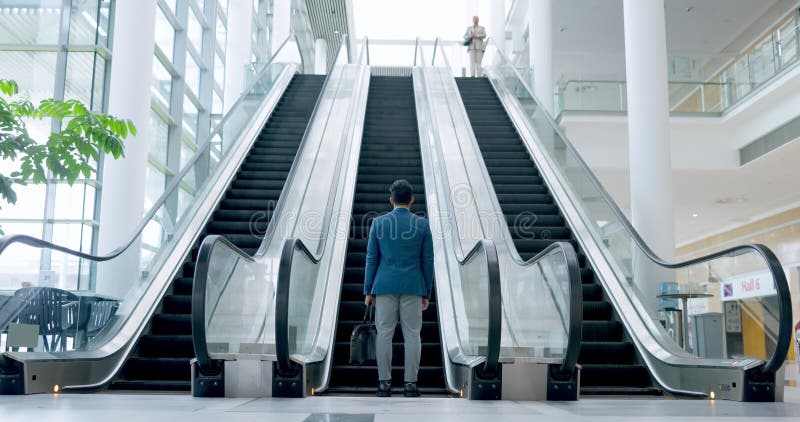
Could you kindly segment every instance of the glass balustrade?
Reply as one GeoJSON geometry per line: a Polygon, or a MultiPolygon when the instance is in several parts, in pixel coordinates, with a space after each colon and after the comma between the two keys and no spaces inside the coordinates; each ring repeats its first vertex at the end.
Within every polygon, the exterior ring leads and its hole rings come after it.
{"type": "MultiPolygon", "coordinates": [[[[707,80],[698,82],[670,81],[668,85],[671,113],[721,113],[727,111],[753,92],[769,83],[773,78],[796,64],[798,60],[798,42],[800,42],[800,12],[794,10],[790,15],[782,19],[773,30],[707,80]]],[[[559,83],[556,89],[556,117],[565,111],[582,111],[623,112],[627,111],[627,94],[625,81],[613,80],[568,79],[559,83]]],[[[525,79],[529,78],[525,72],[519,72],[525,79]]],[[[533,86],[532,81],[528,79],[529,86],[533,86]]]]}

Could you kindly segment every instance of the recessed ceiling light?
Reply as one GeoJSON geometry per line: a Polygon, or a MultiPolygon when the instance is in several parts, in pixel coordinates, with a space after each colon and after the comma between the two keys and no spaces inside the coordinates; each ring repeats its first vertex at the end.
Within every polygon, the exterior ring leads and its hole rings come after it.
{"type": "Polygon", "coordinates": [[[690,13],[696,8],[693,6],[691,6],[686,9],[687,14],[688,13],[690,13]]]}
{"type": "Polygon", "coordinates": [[[700,215],[697,213],[693,213],[692,216],[694,218],[698,217],[700,215]]]}
{"type": "Polygon", "coordinates": [[[569,29],[566,27],[560,27],[559,31],[562,33],[567,31],[569,29]]]}
{"type": "Polygon", "coordinates": [[[720,205],[739,204],[747,202],[747,198],[743,196],[739,196],[735,197],[727,197],[721,198],[716,200],[715,203],[720,205]]]}

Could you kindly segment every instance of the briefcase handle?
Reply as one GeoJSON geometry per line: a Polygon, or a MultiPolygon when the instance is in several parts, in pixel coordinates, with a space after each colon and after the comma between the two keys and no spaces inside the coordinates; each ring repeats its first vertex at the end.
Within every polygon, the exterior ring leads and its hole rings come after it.
{"type": "Polygon", "coordinates": [[[366,324],[369,320],[369,322],[374,321],[374,307],[372,306],[367,305],[365,311],[364,316],[361,324],[366,324]]]}

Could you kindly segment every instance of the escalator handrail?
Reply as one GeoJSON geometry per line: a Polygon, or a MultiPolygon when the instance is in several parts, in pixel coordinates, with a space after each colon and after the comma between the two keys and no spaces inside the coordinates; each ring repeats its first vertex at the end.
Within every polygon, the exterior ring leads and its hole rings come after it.
{"type": "Polygon", "coordinates": [[[561,366],[559,370],[562,374],[569,375],[573,373],[578,361],[582,339],[583,317],[583,302],[582,283],[578,256],[574,247],[570,242],[558,241],[550,244],[543,250],[525,262],[526,265],[533,265],[548,255],[552,251],[557,249],[563,254],[568,273],[569,301],[569,311],[568,320],[569,328],[566,348],[561,366]]]}
{"type": "Polygon", "coordinates": [[[206,138],[206,142],[202,143],[198,149],[189,159],[180,171],[173,176],[163,192],[144,216],[133,231],[127,242],[106,254],[91,254],[69,248],[55,243],[31,236],[17,234],[0,237],[0,255],[10,246],[17,243],[37,248],[53,250],[80,258],[98,262],[108,261],[117,257],[126,251],[139,237],[150,221],[154,218],[158,211],[167,201],[180,184],[184,177],[192,170],[195,163],[204,156],[207,150],[211,145],[211,140],[220,133],[232,113],[246,98],[263,76],[280,52],[292,37],[291,33],[281,44],[269,60],[263,64],[261,70],[251,83],[244,89],[242,94],[218,123],[215,128],[206,138]]]}
{"type": "Polygon", "coordinates": [[[496,248],[493,241],[489,239],[483,239],[476,242],[472,249],[465,255],[463,259],[457,259],[459,266],[465,266],[475,257],[483,253],[487,262],[489,308],[488,317],[487,350],[486,357],[484,363],[483,370],[486,375],[493,376],[497,374],[498,370],[502,331],[502,295],[499,262],[496,248]]]}
{"type": "Polygon", "coordinates": [[[199,249],[192,290],[191,309],[191,317],[192,339],[196,357],[201,370],[215,368],[215,364],[208,351],[206,337],[205,316],[206,292],[210,259],[216,246],[220,244],[238,255],[242,259],[251,263],[255,259],[240,249],[225,237],[217,235],[210,235],[204,239],[199,249]]]}
{"type": "Polygon", "coordinates": [[[276,351],[278,370],[282,373],[290,372],[293,368],[290,360],[289,339],[289,309],[290,303],[289,296],[292,274],[292,265],[295,250],[300,252],[315,265],[319,264],[321,258],[315,256],[300,238],[290,238],[285,241],[283,246],[279,263],[278,278],[276,290],[275,329],[276,351]]]}
{"type": "MultiPolygon", "coordinates": [[[[569,141],[551,115],[542,108],[542,113],[567,147],[572,156],[601,195],[606,203],[642,252],[652,261],[659,266],[669,269],[677,269],[710,261],[722,257],[730,257],[753,251],[759,255],[765,262],[775,282],[779,306],[779,323],[778,342],[772,356],[761,368],[762,374],[774,374],[783,364],[791,343],[792,321],[791,297],[787,280],[781,264],[773,252],[763,244],[745,244],[736,246],[703,256],[675,263],[668,262],[660,258],[641,237],[625,215],[591,170],[573,144],[569,141]]],[[[536,104],[540,107],[541,102],[525,80],[514,66],[510,66],[519,81],[536,104]]],[[[512,63],[508,57],[492,42],[496,52],[508,63],[512,63]]]]}
{"type": "MultiPolygon", "coordinates": [[[[216,364],[208,352],[205,322],[206,309],[205,309],[208,269],[212,251],[217,244],[221,243],[230,250],[249,262],[253,262],[265,253],[264,244],[270,240],[274,229],[273,219],[268,226],[266,234],[258,251],[252,256],[234,245],[222,236],[210,235],[203,239],[197,259],[192,294],[192,310],[191,314],[192,334],[192,339],[198,364],[201,370],[216,369],[216,364]]],[[[312,126],[315,116],[318,112],[323,95],[330,81],[330,72],[325,78],[318,97],[303,133],[302,140],[294,159],[284,186],[288,186],[294,177],[297,158],[301,152],[312,126]]],[[[283,208],[285,192],[283,188],[273,215],[280,215],[283,208]]],[[[338,57],[342,47],[346,44],[347,34],[342,34],[341,42],[335,53],[334,57],[338,57]]],[[[276,310],[279,303],[283,301],[288,301],[288,289],[286,298],[281,297],[278,290],[276,290],[276,310]]],[[[313,263],[319,261],[300,240],[301,248],[310,255],[313,263]]],[[[282,347],[280,339],[276,338],[276,349],[282,347]]],[[[288,326],[285,345],[288,350],[288,326]]],[[[276,325],[280,317],[276,313],[276,325]]],[[[287,239],[284,249],[288,243],[291,239],[287,239]]],[[[326,227],[329,221],[325,220],[326,227]]]]}

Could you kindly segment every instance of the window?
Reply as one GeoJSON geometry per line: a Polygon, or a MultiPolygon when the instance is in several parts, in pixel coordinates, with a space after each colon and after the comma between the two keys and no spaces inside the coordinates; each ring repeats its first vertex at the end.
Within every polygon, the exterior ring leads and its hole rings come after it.
{"type": "Polygon", "coordinates": [[[155,37],[156,45],[164,54],[168,60],[173,60],[174,48],[175,29],[166,17],[161,9],[157,7],[156,14],[155,37]]]}

